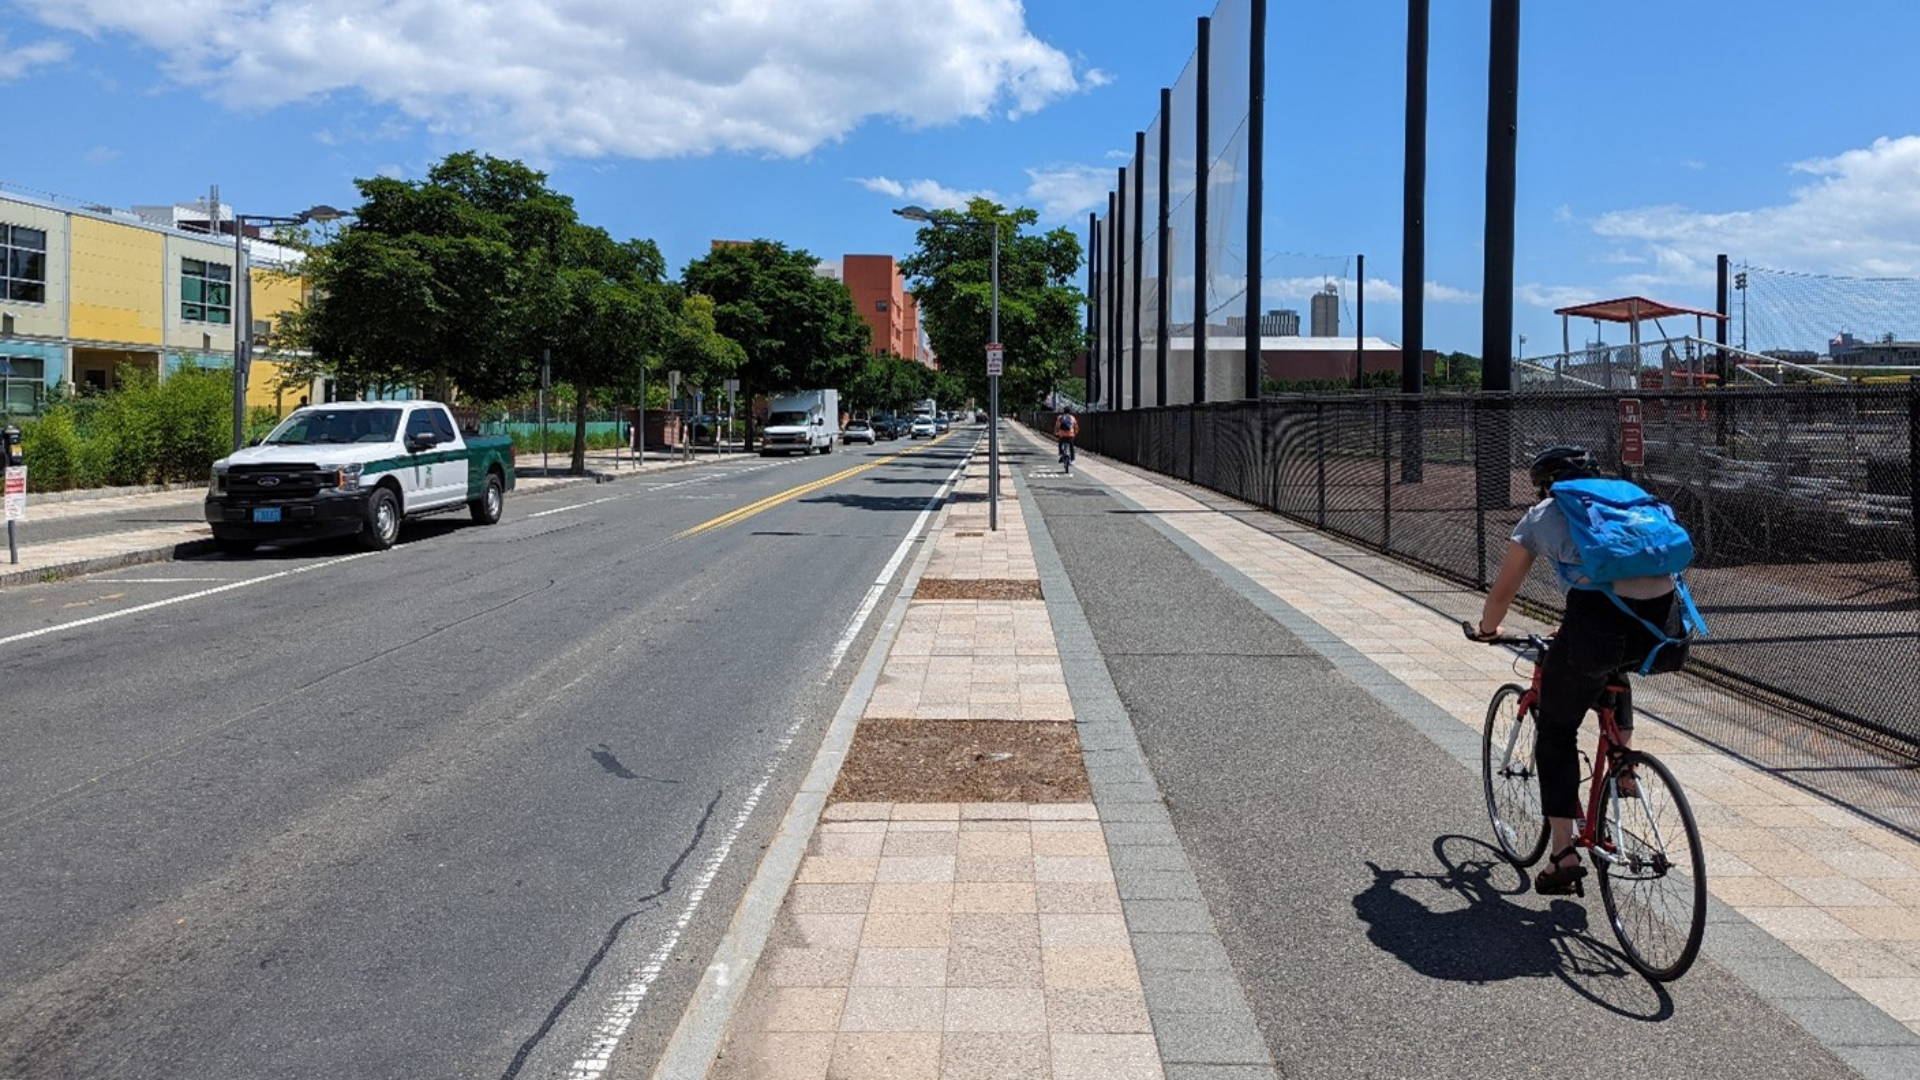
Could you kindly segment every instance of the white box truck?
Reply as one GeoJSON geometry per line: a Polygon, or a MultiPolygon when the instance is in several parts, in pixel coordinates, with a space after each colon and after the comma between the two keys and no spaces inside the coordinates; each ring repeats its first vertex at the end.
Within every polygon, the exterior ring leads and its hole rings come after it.
{"type": "Polygon", "coordinates": [[[774,397],[770,402],[768,418],[762,434],[761,455],[831,453],[840,432],[837,390],[819,389],[794,392],[774,397]]]}

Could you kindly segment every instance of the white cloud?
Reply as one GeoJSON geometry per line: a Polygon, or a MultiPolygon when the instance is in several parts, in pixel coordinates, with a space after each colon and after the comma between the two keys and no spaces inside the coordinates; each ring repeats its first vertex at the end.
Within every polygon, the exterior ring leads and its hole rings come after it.
{"type": "Polygon", "coordinates": [[[6,34],[0,34],[0,83],[13,81],[23,77],[33,68],[60,62],[70,55],[71,49],[66,43],[50,40],[36,42],[15,48],[8,48],[6,34]]]}
{"type": "Polygon", "coordinates": [[[990,191],[949,188],[933,180],[921,179],[902,182],[883,175],[856,180],[868,190],[930,209],[962,209],[975,197],[1003,201],[990,191]]]}
{"type": "Polygon", "coordinates": [[[1792,171],[1814,177],[1814,182],[1795,189],[1785,204],[1749,210],[1703,212],[1670,205],[1611,211],[1592,222],[1595,234],[1640,244],[1653,269],[1618,282],[1635,287],[1711,284],[1716,254],[1725,252],[1740,260],[1795,271],[1853,276],[1920,276],[1920,135],[1876,139],[1870,146],[1791,165],[1792,171]]]}
{"type": "Polygon", "coordinates": [[[1612,294],[1599,296],[1592,287],[1558,285],[1544,285],[1537,283],[1526,283],[1515,288],[1515,297],[1519,302],[1551,311],[1555,309],[1598,300],[1612,298],[1612,294]]]}
{"type": "MultiPolygon", "coordinates": [[[[1095,70],[1077,75],[1067,55],[1032,35],[1016,0],[918,0],[907,18],[890,0],[722,0],[694,6],[667,0],[193,0],[158,6],[145,0],[17,0],[50,26],[91,34],[124,33],[163,55],[167,74],[237,108],[267,108],[351,91],[396,109],[424,127],[532,153],[659,158],[731,151],[796,156],[843,137],[869,118],[887,117],[916,128],[1003,113],[1016,118],[1106,77],[1095,70]],[[906,57],[907,67],[875,60],[906,57]]],[[[0,54],[0,78],[5,75],[15,54],[0,54]]]]}
{"type": "Polygon", "coordinates": [[[1104,210],[1106,196],[1114,180],[1113,170],[1103,167],[1079,164],[1059,164],[1025,170],[1030,180],[1026,193],[1027,201],[1036,204],[1043,222],[1074,222],[1096,208],[1104,210]]]}
{"type": "MultiPolygon", "coordinates": [[[[1313,276],[1295,276],[1263,279],[1262,295],[1267,298],[1306,301],[1313,295],[1322,292],[1329,283],[1334,284],[1344,298],[1352,296],[1352,283],[1344,278],[1313,276]]],[[[1478,304],[1481,298],[1480,293],[1461,289],[1429,280],[1423,288],[1427,304],[1478,304]]],[[[1404,292],[1398,283],[1375,277],[1366,280],[1365,298],[1368,302],[1398,305],[1404,301],[1404,292]]]]}
{"type": "Polygon", "coordinates": [[[122,151],[103,145],[95,147],[85,155],[85,160],[91,164],[101,165],[110,163],[122,157],[122,151]]]}

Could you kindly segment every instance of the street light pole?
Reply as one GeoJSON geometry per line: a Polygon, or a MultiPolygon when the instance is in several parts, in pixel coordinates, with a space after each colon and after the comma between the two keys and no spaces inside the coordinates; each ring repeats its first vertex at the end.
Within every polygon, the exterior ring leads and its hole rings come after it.
{"type": "MultiPolygon", "coordinates": [[[[999,492],[999,464],[998,441],[999,413],[999,376],[989,361],[989,476],[988,480],[989,530],[997,532],[999,492]]],[[[990,344],[999,345],[999,294],[1000,240],[999,219],[997,215],[991,222],[991,289],[990,344]]],[[[942,220],[926,209],[917,205],[899,208],[893,211],[896,215],[939,228],[949,227],[949,222],[942,220]]],[[[968,224],[981,224],[975,221],[968,224]]]]}
{"type": "MultiPolygon", "coordinates": [[[[997,531],[1000,474],[998,446],[999,406],[999,370],[989,370],[989,530],[997,531]]],[[[997,346],[1000,341],[999,318],[999,290],[1000,234],[997,217],[992,225],[991,294],[991,340],[997,346]]]]}
{"type": "MultiPolygon", "coordinates": [[[[235,214],[235,254],[229,306],[234,334],[232,438],[232,448],[236,451],[246,445],[246,397],[251,357],[252,333],[250,280],[244,231],[249,222],[262,225],[300,225],[310,221],[324,223],[346,216],[342,211],[322,203],[293,216],[235,214]]],[[[208,234],[216,236],[219,221],[209,221],[208,234]]]]}

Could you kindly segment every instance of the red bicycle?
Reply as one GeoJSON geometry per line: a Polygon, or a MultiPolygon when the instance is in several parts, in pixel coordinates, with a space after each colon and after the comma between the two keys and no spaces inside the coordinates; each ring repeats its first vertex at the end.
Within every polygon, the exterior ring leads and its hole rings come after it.
{"type": "MultiPolygon", "coordinates": [[[[1595,708],[1599,718],[1598,743],[1591,759],[1585,816],[1577,821],[1574,845],[1587,852],[1595,868],[1609,922],[1631,965],[1650,979],[1669,982],[1683,974],[1695,961],[1704,935],[1707,888],[1703,849],[1697,824],[1682,790],[1669,768],[1651,754],[1623,747],[1615,713],[1624,684],[1609,684],[1595,708]]],[[[1516,647],[1535,666],[1529,687],[1506,683],[1495,692],[1488,708],[1482,747],[1484,791],[1494,834],[1504,854],[1516,867],[1525,868],[1539,860],[1548,844],[1548,823],[1542,811],[1535,760],[1536,708],[1547,641],[1539,636],[1476,638],[1472,624],[1461,624],[1471,640],[1516,647]]]]}

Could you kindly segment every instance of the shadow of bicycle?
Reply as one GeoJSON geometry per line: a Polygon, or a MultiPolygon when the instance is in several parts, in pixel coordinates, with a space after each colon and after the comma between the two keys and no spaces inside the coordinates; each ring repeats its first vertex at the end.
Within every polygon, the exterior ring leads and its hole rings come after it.
{"type": "Polygon", "coordinates": [[[1555,978],[1599,1007],[1628,1018],[1657,1023],[1672,1016],[1672,1000],[1664,988],[1637,975],[1611,943],[1601,941],[1594,932],[1607,933],[1603,921],[1591,928],[1586,906],[1572,899],[1554,899],[1544,911],[1515,901],[1530,894],[1530,880],[1490,845],[1468,836],[1442,835],[1433,842],[1437,870],[1389,869],[1367,862],[1374,882],[1353,898],[1354,910],[1367,926],[1368,939],[1422,975],[1435,979],[1482,985],[1523,978],[1555,978]]]}

